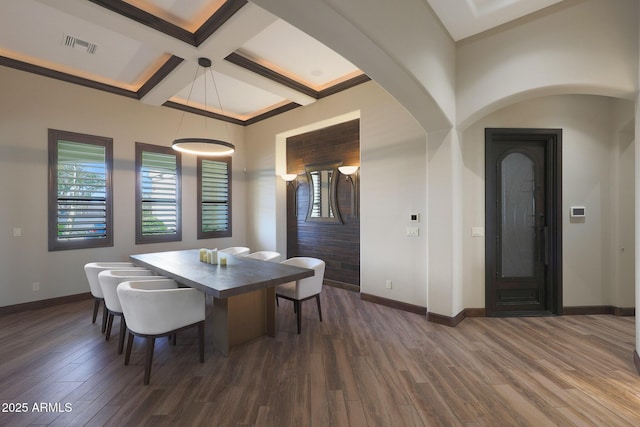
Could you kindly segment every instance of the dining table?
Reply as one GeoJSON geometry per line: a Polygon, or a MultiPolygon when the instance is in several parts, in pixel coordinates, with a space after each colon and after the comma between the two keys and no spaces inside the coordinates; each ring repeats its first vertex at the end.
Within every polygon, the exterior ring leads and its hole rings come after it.
{"type": "Polygon", "coordinates": [[[292,266],[270,261],[265,261],[237,256],[228,257],[228,261],[225,265],[208,263],[201,261],[199,249],[190,249],[129,255],[131,260],[136,265],[148,268],[158,274],[172,279],[182,285],[197,289],[213,297],[213,305],[212,314],[206,313],[210,320],[206,326],[212,328],[213,346],[225,355],[229,354],[230,349],[263,335],[274,336],[276,331],[275,300],[275,286],[313,276],[314,270],[292,266]]]}

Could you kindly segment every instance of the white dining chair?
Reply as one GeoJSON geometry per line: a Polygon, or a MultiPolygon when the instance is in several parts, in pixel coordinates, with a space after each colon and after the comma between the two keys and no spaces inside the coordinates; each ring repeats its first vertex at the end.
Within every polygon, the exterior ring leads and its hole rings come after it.
{"type": "MultiPolygon", "coordinates": [[[[102,271],[109,269],[127,269],[136,268],[134,264],[130,262],[92,262],[85,264],[84,269],[91,293],[94,299],[94,305],[92,323],[95,323],[100,306],[104,300],[104,298],[98,279],[98,274],[102,271]]],[[[101,331],[104,333],[106,329],[107,313],[106,308],[103,311],[103,317],[101,331]]]]}
{"type": "Polygon", "coordinates": [[[320,297],[325,269],[325,262],[319,259],[310,257],[293,257],[280,263],[314,270],[314,276],[276,286],[275,291],[277,302],[280,297],[294,302],[294,310],[297,316],[297,331],[299,335],[301,331],[301,303],[312,298],[316,298],[318,312],[320,321],[322,322],[322,315],[320,297]]]}
{"type": "Polygon", "coordinates": [[[117,286],[121,283],[128,281],[135,280],[139,281],[144,280],[161,280],[167,278],[157,275],[150,270],[141,268],[129,269],[106,270],[102,271],[97,275],[104,298],[104,304],[107,311],[107,323],[105,335],[105,341],[109,340],[111,333],[114,317],[120,317],[120,325],[118,347],[118,354],[122,354],[126,332],[126,320],[123,315],[121,305],[117,293],[117,286]]]}
{"type": "Polygon", "coordinates": [[[257,251],[245,256],[246,258],[255,259],[266,261],[278,262],[281,256],[280,253],[272,251],[257,251]]]}
{"type": "Polygon", "coordinates": [[[249,254],[250,252],[250,248],[246,247],[242,247],[238,246],[239,247],[230,247],[219,250],[218,253],[222,252],[223,253],[230,255],[239,256],[244,256],[249,254]]]}
{"type": "Polygon", "coordinates": [[[128,365],[135,336],[144,338],[146,342],[144,377],[143,381],[145,385],[149,383],[155,343],[155,339],[164,336],[170,337],[180,331],[197,326],[200,362],[204,363],[204,332],[205,310],[205,297],[203,293],[193,288],[178,288],[178,283],[170,279],[161,280],[135,281],[123,282],[116,288],[127,324],[128,337],[124,364],[128,365]]]}

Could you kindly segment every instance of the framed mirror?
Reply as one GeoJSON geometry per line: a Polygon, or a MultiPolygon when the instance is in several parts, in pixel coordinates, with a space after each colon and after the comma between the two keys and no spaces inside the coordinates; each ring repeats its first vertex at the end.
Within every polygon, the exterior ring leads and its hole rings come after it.
{"type": "Polygon", "coordinates": [[[307,179],[309,195],[309,202],[306,221],[330,222],[343,223],[337,203],[337,181],[339,177],[338,167],[341,166],[342,162],[330,162],[328,163],[314,164],[305,166],[305,171],[307,179]]]}

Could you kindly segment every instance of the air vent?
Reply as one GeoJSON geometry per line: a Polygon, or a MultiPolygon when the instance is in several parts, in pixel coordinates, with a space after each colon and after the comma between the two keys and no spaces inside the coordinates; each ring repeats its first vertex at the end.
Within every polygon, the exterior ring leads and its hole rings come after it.
{"type": "Polygon", "coordinates": [[[94,54],[97,48],[96,44],[68,35],[64,34],[63,37],[63,45],[85,51],[90,54],[94,54]]]}

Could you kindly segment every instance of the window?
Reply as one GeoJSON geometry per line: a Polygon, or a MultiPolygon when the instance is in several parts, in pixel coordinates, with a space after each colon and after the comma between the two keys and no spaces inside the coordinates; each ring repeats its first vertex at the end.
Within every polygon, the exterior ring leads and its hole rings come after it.
{"type": "Polygon", "coordinates": [[[231,181],[230,177],[231,165],[231,157],[221,157],[213,159],[198,157],[198,239],[221,237],[228,237],[232,236],[231,219],[231,181]]]}
{"type": "Polygon", "coordinates": [[[113,246],[112,207],[112,152],[113,140],[109,138],[49,129],[48,138],[49,161],[48,220],[48,240],[49,251],[113,246]]]}
{"type": "Polygon", "coordinates": [[[168,147],[158,146],[140,143],[136,143],[136,243],[146,243],[176,241],[181,241],[181,195],[180,191],[181,163],[181,154],[168,147]]]}

